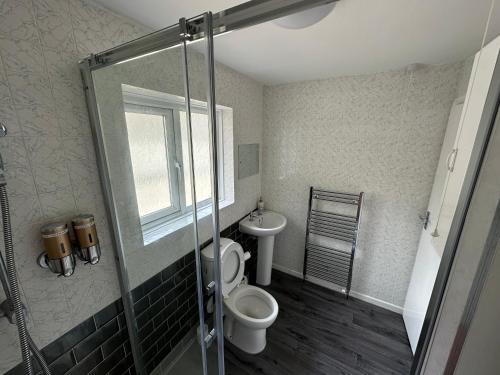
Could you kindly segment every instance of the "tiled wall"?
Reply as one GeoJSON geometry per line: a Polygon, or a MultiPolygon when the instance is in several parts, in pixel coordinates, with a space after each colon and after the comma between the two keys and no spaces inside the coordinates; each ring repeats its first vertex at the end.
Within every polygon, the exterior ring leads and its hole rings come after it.
{"type": "Polygon", "coordinates": [[[195,256],[193,251],[154,276],[132,291],[132,296],[138,331],[139,352],[149,374],[165,357],[198,322],[198,312],[196,286],[195,256]]]}
{"type": "MultiPolygon", "coordinates": [[[[198,325],[198,312],[196,292],[196,276],[194,250],[175,262],[161,272],[152,277],[132,291],[132,296],[138,331],[139,350],[148,373],[160,364],[165,357],[181,340],[192,328],[198,325]]],[[[257,238],[238,232],[238,221],[221,232],[221,237],[227,237],[241,244],[244,250],[251,252],[251,257],[245,264],[245,272],[251,283],[255,281],[257,254],[257,238]]],[[[201,249],[205,247],[212,241],[210,240],[201,245],[201,249]]]]}
{"type": "MultiPolygon", "coordinates": [[[[195,260],[194,250],[178,260],[134,289],[131,294],[134,305],[134,313],[138,329],[139,352],[149,374],[198,323],[198,309],[197,305],[195,260]]],[[[106,307],[45,347],[41,352],[48,362],[53,375],[81,375],[85,374],[100,375],[136,374],[121,298],[106,307]]],[[[238,231],[238,221],[221,232],[221,236],[229,238],[240,243],[245,251],[251,252],[251,257],[245,264],[245,272],[251,282],[255,281],[257,254],[257,239],[238,231]]],[[[21,375],[24,371],[21,363],[6,373],[6,375],[21,375]]],[[[206,246],[212,241],[208,241],[200,246],[206,246]]]]}
{"type": "MultiPolygon", "coordinates": [[[[0,4],[0,121],[8,127],[8,136],[0,140],[0,151],[5,162],[7,186],[10,202],[18,273],[29,315],[29,329],[36,343],[43,347],[120,297],[117,274],[98,176],[78,64],[78,60],[92,52],[100,51],[145,34],[149,30],[128,19],[115,15],[104,9],[80,0],[2,0],[0,4]],[[66,220],[76,214],[86,212],[95,214],[103,254],[101,262],[94,266],[84,266],[80,262],[71,278],[59,278],[34,264],[41,247],[39,229],[47,221],[66,220]]],[[[0,318],[0,374],[21,360],[16,328],[0,318]]],[[[0,288],[0,300],[4,299],[0,288]]]]}
{"type": "Polygon", "coordinates": [[[456,91],[462,68],[462,62],[439,66],[426,66],[414,71],[403,70],[367,75],[336,78],[266,87],[264,96],[263,197],[269,208],[284,214],[288,218],[287,228],[276,238],[274,264],[300,275],[302,269],[309,186],[315,186],[338,191],[365,192],[358,248],[353,270],[352,290],[392,305],[396,309],[403,305],[413,265],[421,228],[420,216],[426,209],[447,122],[453,100],[463,94],[456,91]]]}
{"type": "MultiPolygon", "coordinates": [[[[59,374],[82,375],[91,374],[95,375],[102,374],[116,375],[128,374],[129,369],[133,368],[133,362],[121,298],[93,316],[87,319],[55,341],[45,347],[42,351],[51,371],[55,375],[59,374]]],[[[22,363],[6,373],[6,375],[24,375],[22,363]]]]}

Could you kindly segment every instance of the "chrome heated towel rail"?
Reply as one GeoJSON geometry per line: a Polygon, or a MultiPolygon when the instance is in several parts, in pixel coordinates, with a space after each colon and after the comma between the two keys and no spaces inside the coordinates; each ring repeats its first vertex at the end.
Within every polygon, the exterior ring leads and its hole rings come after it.
{"type": "Polygon", "coordinates": [[[310,191],[307,223],[305,252],[303,273],[304,279],[330,288],[343,293],[348,297],[350,291],[354,256],[356,250],[363,196],[363,192],[356,194],[335,192],[311,187],[310,191]]]}

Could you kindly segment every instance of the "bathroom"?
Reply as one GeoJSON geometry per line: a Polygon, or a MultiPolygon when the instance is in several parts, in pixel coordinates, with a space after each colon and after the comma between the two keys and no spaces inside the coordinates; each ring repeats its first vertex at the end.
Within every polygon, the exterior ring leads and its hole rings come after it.
{"type": "Polygon", "coordinates": [[[456,354],[468,353],[466,341],[457,350],[462,324],[479,290],[474,282],[485,272],[483,247],[500,197],[498,127],[495,121],[499,91],[500,5],[497,0],[416,1],[300,0],[136,1],[128,0],[0,0],[0,146],[1,162],[0,194],[4,239],[9,237],[6,219],[11,219],[13,249],[2,242],[2,275],[0,333],[0,374],[385,374],[498,373],[465,369],[468,364],[495,360],[467,361],[456,354]],[[21,337],[16,308],[23,312],[26,337],[21,337]],[[479,238],[471,248],[464,245],[467,235],[479,238]],[[7,191],[11,215],[3,203],[3,185],[7,191]]]}

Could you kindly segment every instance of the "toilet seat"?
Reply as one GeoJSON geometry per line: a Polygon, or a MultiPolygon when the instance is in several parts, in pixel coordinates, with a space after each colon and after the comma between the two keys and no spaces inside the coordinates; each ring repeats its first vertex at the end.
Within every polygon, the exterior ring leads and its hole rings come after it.
{"type": "Polygon", "coordinates": [[[249,285],[241,285],[234,290],[224,301],[225,306],[230,314],[243,325],[252,328],[267,328],[274,322],[278,314],[278,306],[277,302],[271,294],[260,288],[249,285]]]}
{"type": "MultiPolygon", "coordinates": [[[[250,254],[249,253],[245,253],[241,245],[226,238],[220,238],[220,250],[221,264],[220,268],[221,272],[221,291],[224,298],[228,297],[231,291],[235,289],[240,284],[244,274],[245,264],[245,260],[249,258],[250,254]]],[[[202,250],[202,270],[204,275],[203,280],[206,288],[214,278],[214,252],[213,243],[202,250]]]]}
{"type": "Polygon", "coordinates": [[[238,243],[234,242],[224,248],[221,257],[221,278],[222,294],[226,299],[234,289],[239,285],[243,278],[245,265],[245,258],[243,249],[238,243]]]}
{"type": "MultiPolygon", "coordinates": [[[[272,295],[260,288],[242,282],[246,260],[250,258],[250,253],[244,252],[241,245],[226,238],[220,238],[221,276],[221,291],[224,298],[224,337],[237,347],[247,353],[252,354],[260,353],[266,346],[266,331],[276,320],[278,313],[278,304],[272,295]]],[[[206,287],[214,280],[214,248],[212,243],[201,251],[203,279],[206,287]]]]}

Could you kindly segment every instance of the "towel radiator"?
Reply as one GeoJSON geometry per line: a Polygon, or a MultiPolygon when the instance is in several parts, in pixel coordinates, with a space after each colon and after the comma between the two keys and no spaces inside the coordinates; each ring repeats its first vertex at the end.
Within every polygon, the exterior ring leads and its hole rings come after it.
{"type": "Polygon", "coordinates": [[[356,194],[336,192],[311,187],[310,190],[307,223],[303,272],[305,280],[339,291],[348,297],[351,285],[353,263],[357,242],[363,197],[363,192],[356,194]]]}

